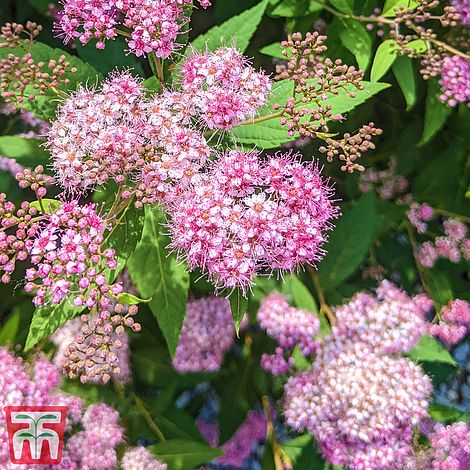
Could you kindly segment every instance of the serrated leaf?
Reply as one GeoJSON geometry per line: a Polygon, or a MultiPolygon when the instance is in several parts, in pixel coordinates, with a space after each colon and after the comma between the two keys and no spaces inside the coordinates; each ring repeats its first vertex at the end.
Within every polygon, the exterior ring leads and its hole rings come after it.
{"type": "Polygon", "coordinates": [[[283,48],[279,42],[277,42],[263,47],[258,51],[261,53],[268,56],[277,58],[281,59],[285,59],[286,58],[282,53],[283,48]]]}
{"type": "Polygon", "coordinates": [[[352,14],[353,12],[353,7],[354,1],[352,0],[329,0],[329,3],[338,10],[342,13],[347,14],[352,14]]]}
{"type": "MultiPolygon", "coordinates": [[[[253,144],[265,149],[277,148],[283,144],[297,139],[298,135],[288,136],[286,127],[280,124],[280,118],[276,117],[262,122],[254,123],[246,123],[232,129],[232,134],[237,142],[244,144],[253,144]]],[[[332,105],[332,115],[345,113],[353,109],[363,103],[374,95],[391,86],[385,83],[380,83],[362,82],[365,90],[356,90],[350,87],[345,90],[341,89],[337,95],[332,95],[326,100],[326,104],[332,105]],[[355,98],[349,97],[348,92],[352,91],[356,94],[355,98]]],[[[293,92],[293,85],[291,81],[287,80],[281,80],[273,85],[272,91],[267,103],[259,112],[259,117],[267,116],[274,114],[273,105],[277,103],[282,105],[286,103],[288,98],[292,96],[293,92]]],[[[303,104],[298,107],[309,108],[313,108],[313,104],[303,104]]]]}
{"type": "Polygon", "coordinates": [[[452,114],[453,108],[441,102],[439,98],[441,90],[437,80],[430,80],[428,84],[425,107],[424,127],[422,136],[419,145],[423,145],[430,141],[444,126],[451,114],[452,114]]]}
{"type": "Polygon", "coordinates": [[[68,320],[73,318],[84,309],[82,308],[73,307],[69,304],[68,299],[64,299],[61,303],[57,305],[38,308],[33,315],[25,345],[25,350],[29,350],[41,341],[49,336],[68,320]]]}
{"type": "Polygon", "coordinates": [[[456,366],[457,364],[455,360],[449,352],[441,343],[431,336],[424,335],[419,342],[408,354],[411,359],[417,362],[430,362],[432,363],[437,362],[456,366]]]}
{"type": "Polygon", "coordinates": [[[296,275],[292,274],[284,279],[284,284],[288,292],[289,292],[296,307],[307,310],[313,313],[318,313],[318,307],[311,293],[304,283],[296,275]]]}
{"type": "Polygon", "coordinates": [[[375,55],[371,70],[371,81],[376,82],[382,78],[388,71],[398,56],[398,48],[395,41],[391,39],[389,39],[382,42],[378,48],[375,55]]]}
{"type": "Polygon", "coordinates": [[[398,57],[392,66],[392,70],[404,96],[407,106],[407,110],[410,110],[416,103],[417,97],[416,82],[412,59],[405,57],[398,57]]]}
{"type": "Polygon", "coordinates": [[[207,49],[213,51],[219,47],[235,45],[241,52],[245,51],[263,16],[267,5],[267,0],[261,0],[257,5],[230,19],[219,26],[215,26],[205,33],[197,37],[192,44],[192,48],[197,51],[203,51],[207,49]]]}
{"type": "Polygon", "coordinates": [[[128,262],[128,268],[132,279],[138,288],[141,295],[146,298],[152,298],[148,304],[160,327],[166,340],[171,356],[175,352],[184,318],[189,285],[189,276],[183,264],[179,262],[174,254],[168,254],[167,247],[170,241],[164,230],[165,217],[160,208],[145,207],[145,220],[142,234],[142,238],[128,262]]]}
{"type": "Polygon", "coordinates": [[[359,67],[361,70],[365,70],[368,66],[371,57],[372,41],[364,26],[360,21],[349,19],[342,19],[340,22],[342,27],[338,33],[343,44],[355,57],[359,67]]]}
{"type": "Polygon", "coordinates": [[[180,470],[193,469],[206,462],[224,454],[220,450],[211,448],[210,446],[197,441],[181,439],[170,439],[153,445],[147,448],[151,452],[160,460],[166,463],[171,470],[180,470]]]}
{"type": "Polygon", "coordinates": [[[123,292],[118,295],[118,302],[128,305],[137,305],[141,303],[147,303],[151,301],[151,299],[142,299],[132,294],[125,292],[123,292]]]}
{"type": "Polygon", "coordinates": [[[324,290],[330,290],[348,278],[359,268],[367,254],[375,232],[377,219],[376,217],[374,193],[370,192],[365,194],[350,208],[343,210],[343,214],[338,221],[335,228],[330,234],[328,243],[325,247],[327,254],[318,267],[318,273],[320,284],[324,290]]]}

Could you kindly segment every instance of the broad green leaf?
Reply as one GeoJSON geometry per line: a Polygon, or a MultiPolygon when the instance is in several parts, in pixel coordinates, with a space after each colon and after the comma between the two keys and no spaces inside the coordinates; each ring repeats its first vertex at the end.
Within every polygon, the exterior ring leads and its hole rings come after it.
{"type": "Polygon", "coordinates": [[[152,94],[156,93],[160,93],[161,86],[159,81],[156,76],[151,76],[142,82],[142,86],[152,94]]]}
{"type": "Polygon", "coordinates": [[[64,299],[59,305],[49,306],[39,308],[34,312],[25,345],[25,350],[29,350],[41,341],[53,333],[68,320],[73,318],[84,309],[82,308],[72,307],[69,303],[68,299],[64,299]]]}
{"type": "Polygon", "coordinates": [[[205,33],[197,37],[192,44],[192,48],[197,51],[203,51],[207,49],[212,51],[223,46],[232,46],[234,43],[241,52],[245,51],[263,16],[267,4],[267,0],[261,0],[257,5],[230,19],[219,26],[215,26],[205,33]]]}
{"type": "Polygon", "coordinates": [[[353,8],[354,0],[328,0],[328,4],[329,3],[338,10],[342,13],[347,14],[352,14],[353,12],[353,8]]]}
{"type": "Polygon", "coordinates": [[[389,39],[382,42],[378,48],[375,55],[372,66],[371,71],[371,81],[376,82],[386,74],[394,62],[398,55],[398,50],[395,40],[389,39]]]}
{"type": "MultiPolygon", "coordinates": [[[[55,199],[51,199],[45,198],[47,199],[42,199],[42,206],[47,214],[50,214],[56,211],[61,207],[62,203],[61,201],[55,199]]],[[[37,200],[30,203],[30,207],[33,207],[42,212],[41,203],[37,200]]]]}
{"type": "Polygon", "coordinates": [[[319,282],[323,289],[328,290],[332,289],[350,276],[359,268],[367,254],[375,232],[376,222],[375,202],[373,192],[365,193],[352,207],[342,210],[343,214],[339,219],[334,230],[330,234],[328,243],[325,247],[327,254],[318,267],[319,282]]]}
{"type": "Polygon", "coordinates": [[[398,57],[392,66],[392,70],[404,96],[407,106],[407,110],[410,110],[416,103],[417,97],[416,82],[412,59],[405,57],[398,57]]]}
{"type": "MultiPolygon", "coordinates": [[[[281,125],[279,116],[262,122],[252,123],[247,122],[233,129],[232,133],[236,141],[243,144],[254,144],[262,148],[267,149],[276,148],[287,142],[295,140],[298,136],[288,136],[286,127],[281,125]]],[[[341,89],[337,95],[331,95],[326,102],[328,104],[332,106],[332,115],[345,113],[353,109],[363,103],[374,95],[389,87],[391,85],[384,83],[361,82],[365,90],[356,90],[347,86],[347,90],[341,89]],[[355,91],[355,98],[350,98],[348,93],[348,92],[355,91]]],[[[271,94],[267,103],[259,112],[259,117],[269,116],[275,114],[273,110],[273,105],[277,103],[282,106],[293,93],[293,85],[291,81],[285,80],[281,80],[273,85],[271,94]]],[[[298,105],[304,107],[312,107],[315,105],[298,105]]]]}
{"type": "Polygon", "coordinates": [[[3,325],[0,330],[0,347],[8,343],[14,345],[16,336],[20,325],[20,310],[17,308],[10,314],[6,321],[3,325]]]}
{"type": "MultiPolygon", "coordinates": [[[[91,83],[95,83],[96,79],[101,78],[95,68],[74,55],[68,53],[61,49],[51,47],[41,42],[35,42],[33,46],[31,54],[36,63],[42,61],[47,64],[51,59],[58,60],[63,54],[70,64],[77,69],[77,73],[67,73],[67,78],[70,83],[58,85],[57,91],[66,92],[76,89],[79,84],[91,83]]],[[[39,95],[31,85],[27,85],[25,92],[26,96],[33,94],[37,97],[32,101],[26,99],[21,103],[21,107],[32,112],[38,117],[47,121],[51,120],[55,117],[57,105],[61,100],[58,95],[49,90],[45,95],[39,95]]],[[[0,48],[0,58],[5,58],[9,53],[22,57],[25,52],[20,47],[12,49],[8,48],[0,48]]]]}
{"type": "Polygon", "coordinates": [[[293,464],[293,470],[326,470],[328,467],[316,449],[312,436],[305,434],[287,441],[282,444],[282,450],[291,460],[293,464]]]}
{"type": "Polygon", "coordinates": [[[454,298],[454,295],[452,291],[452,287],[449,278],[448,273],[444,272],[435,269],[433,270],[424,270],[422,274],[425,280],[428,291],[433,300],[441,306],[448,304],[448,302],[454,298]]]}
{"type": "Polygon", "coordinates": [[[292,274],[286,277],[284,281],[284,285],[287,291],[291,294],[293,302],[297,308],[305,309],[313,313],[318,313],[318,308],[314,298],[309,290],[301,280],[296,275],[292,274]]]}
{"type": "Polygon", "coordinates": [[[444,126],[451,114],[452,114],[453,108],[441,102],[439,98],[441,90],[437,80],[430,80],[428,83],[427,93],[425,107],[424,128],[420,143],[422,145],[430,141],[444,126]]]}
{"type": "Polygon", "coordinates": [[[466,422],[469,418],[469,414],[464,412],[461,410],[448,406],[435,403],[431,403],[428,410],[431,418],[437,421],[448,423],[458,421],[462,421],[466,422]]]}
{"type": "Polygon", "coordinates": [[[454,366],[458,364],[449,352],[441,343],[431,336],[424,335],[419,342],[408,354],[410,358],[417,362],[430,362],[435,363],[435,362],[448,364],[454,366]]]}
{"type": "Polygon", "coordinates": [[[172,407],[161,413],[151,413],[152,417],[164,435],[167,439],[183,439],[194,440],[202,442],[205,442],[199,431],[199,430],[192,416],[184,410],[176,407],[172,407]]]}
{"type": "Polygon", "coordinates": [[[323,6],[322,4],[313,0],[282,0],[270,13],[271,16],[279,17],[292,18],[299,18],[322,10],[323,6]]]}
{"type": "Polygon", "coordinates": [[[168,464],[168,468],[172,470],[180,470],[193,469],[206,462],[209,462],[215,458],[224,454],[220,450],[211,448],[210,446],[197,441],[181,439],[171,439],[153,445],[148,448],[158,459],[168,464]]]}
{"type": "Polygon", "coordinates": [[[239,334],[239,327],[242,320],[244,316],[247,311],[248,304],[248,300],[243,294],[239,288],[235,288],[229,295],[228,298],[230,303],[232,315],[233,319],[234,319],[235,327],[237,335],[239,334]]]}
{"type": "Polygon", "coordinates": [[[278,42],[265,46],[259,50],[259,52],[265,55],[281,59],[285,59],[286,57],[281,53],[283,49],[280,44],[281,43],[278,42]]]}
{"type": "Polygon", "coordinates": [[[395,9],[403,7],[404,8],[415,8],[418,6],[418,2],[411,0],[386,0],[382,12],[383,10],[382,16],[389,17],[395,17],[395,9]]]}
{"type": "Polygon", "coordinates": [[[48,165],[50,158],[48,151],[43,146],[44,141],[40,139],[33,139],[16,136],[0,136],[0,155],[16,160],[20,164],[33,167],[39,165],[48,165]]]}
{"type": "Polygon", "coordinates": [[[167,342],[171,356],[175,352],[184,318],[189,285],[189,276],[183,264],[177,260],[174,254],[169,255],[167,248],[170,241],[164,226],[165,217],[160,208],[145,207],[145,219],[142,238],[128,262],[129,273],[144,298],[152,298],[149,306],[159,325],[167,342]]]}
{"type": "Polygon", "coordinates": [[[151,301],[151,299],[142,299],[131,294],[126,292],[122,292],[122,293],[118,295],[118,301],[124,304],[129,305],[136,305],[142,303],[147,303],[151,301]]]}
{"type": "Polygon", "coordinates": [[[113,281],[126,264],[129,258],[134,251],[141,237],[144,220],[144,215],[142,210],[137,208],[131,203],[119,217],[117,224],[105,240],[105,247],[112,248],[116,251],[116,258],[118,262],[118,268],[112,272],[111,279],[113,281]]]}
{"type": "Polygon", "coordinates": [[[348,49],[355,57],[359,67],[361,70],[365,70],[368,66],[371,57],[372,41],[363,24],[357,20],[345,19],[340,21],[341,27],[339,34],[341,40],[346,49],[348,49]]]}

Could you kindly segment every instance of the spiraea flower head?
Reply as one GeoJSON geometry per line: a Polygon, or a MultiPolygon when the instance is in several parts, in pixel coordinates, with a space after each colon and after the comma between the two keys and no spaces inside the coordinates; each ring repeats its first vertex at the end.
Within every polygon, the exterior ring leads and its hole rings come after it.
{"type": "Polygon", "coordinates": [[[240,287],[244,290],[249,288],[255,275],[261,271],[278,269],[290,272],[302,263],[313,264],[321,259],[323,253],[322,246],[326,239],[326,232],[332,228],[331,221],[339,213],[331,198],[332,190],[321,176],[320,171],[314,163],[301,163],[292,153],[270,156],[263,160],[257,154],[233,150],[222,155],[212,165],[208,172],[199,175],[187,189],[174,198],[169,207],[172,248],[183,254],[191,269],[202,268],[219,287],[240,287]]]}
{"type": "Polygon", "coordinates": [[[446,426],[439,424],[434,432],[429,435],[429,440],[432,446],[433,453],[432,470],[446,470],[470,468],[470,427],[468,423],[461,422],[457,422],[446,426]]]}
{"type": "Polygon", "coordinates": [[[121,466],[122,470],[167,470],[167,465],[157,460],[144,446],[139,446],[126,451],[121,461],[121,466]]]}
{"type": "Polygon", "coordinates": [[[459,15],[459,20],[462,24],[466,25],[470,24],[470,4],[469,0],[452,0],[452,4],[457,11],[459,15]]]}
{"type": "MultiPolygon", "coordinates": [[[[456,55],[447,57],[443,60],[440,73],[441,76],[440,83],[443,92],[440,97],[441,101],[446,103],[451,106],[455,106],[459,103],[466,103],[469,107],[470,95],[470,63],[468,60],[456,55]]],[[[466,10],[470,9],[468,6],[466,10]]]]}
{"type": "Polygon", "coordinates": [[[196,300],[192,300],[187,303],[186,313],[179,341],[173,361],[174,368],[180,372],[215,371],[219,370],[222,364],[225,352],[233,346],[235,331],[229,302],[224,298],[214,296],[196,300]]]}
{"type": "Polygon", "coordinates": [[[211,129],[217,128],[228,129],[249,118],[254,117],[258,109],[266,103],[271,87],[271,81],[264,73],[255,71],[249,64],[244,55],[234,48],[219,48],[214,52],[194,53],[185,62],[182,70],[183,80],[182,87],[205,123],[211,129]]]}
{"type": "Polygon", "coordinates": [[[463,339],[470,331],[470,303],[464,300],[456,299],[457,300],[450,301],[448,305],[442,308],[441,317],[439,323],[430,326],[430,333],[443,341],[446,345],[450,346],[454,345],[463,339]]]}

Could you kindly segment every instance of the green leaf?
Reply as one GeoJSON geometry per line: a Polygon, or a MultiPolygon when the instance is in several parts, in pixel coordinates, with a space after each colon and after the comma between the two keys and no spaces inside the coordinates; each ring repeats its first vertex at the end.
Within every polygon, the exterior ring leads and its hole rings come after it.
{"type": "MultiPolygon", "coordinates": [[[[276,148],[287,142],[295,140],[298,136],[288,136],[286,127],[280,124],[280,118],[276,117],[262,122],[250,124],[246,124],[236,127],[232,130],[232,134],[237,142],[245,144],[256,145],[262,148],[267,149],[276,148]]],[[[332,115],[345,113],[353,109],[381,91],[389,87],[391,85],[384,83],[361,82],[365,90],[356,90],[350,87],[345,90],[341,88],[337,95],[331,95],[325,103],[332,106],[332,115]],[[350,98],[348,93],[348,92],[355,91],[355,98],[350,98]]],[[[288,98],[292,96],[293,92],[293,85],[291,81],[287,80],[281,80],[273,85],[271,94],[265,106],[260,110],[259,115],[261,117],[274,114],[273,105],[277,103],[282,105],[286,103],[288,98]]],[[[313,108],[313,104],[299,105],[299,107],[313,108]]]]}
{"type": "Polygon", "coordinates": [[[411,359],[417,362],[437,362],[456,366],[457,364],[455,360],[449,352],[443,345],[434,338],[425,334],[419,342],[408,354],[411,359]]]}
{"type": "MultiPolygon", "coordinates": [[[[76,56],[68,53],[61,49],[51,47],[41,42],[35,42],[32,48],[31,55],[36,63],[42,61],[47,64],[51,59],[58,60],[63,54],[70,64],[77,69],[77,73],[67,73],[67,78],[70,83],[57,85],[56,89],[64,92],[75,90],[80,83],[95,82],[96,79],[101,77],[93,66],[83,61],[76,56]]],[[[49,91],[44,95],[39,95],[32,85],[27,85],[25,92],[26,95],[33,94],[37,97],[32,101],[26,99],[21,103],[21,107],[33,112],[39,118],[49,121],[55,118],[57,105],[60,101],[57,94],[49,91]]],[[[13,49],[7,48],[0,48],[0,58],[5,58],[8,54],[12,54],[22,57],[26,52],[22,49],[19,47],[13,49]]]]}
{"type": "Polygon", "coordinates": [[[357,20],[347,19],[339,20],[343,26],[338,33],[343,44],[355,57],[359,67],[361,70],[365,70],[368,66],[371,57],[372,41],[363,24],[357,20]]]}
{"type": "Polygon", "coordinates": [[[392,70],[404,96],[407,106],[407,110],[409,110],[416,104],[417,96],[415,73],[414,74],[413,63],[411,59],[407,57],[398,57],[395,61],[392,67],[392,70]]]}
{"type": "Polygon", "coordinates": [[[242,291],[238,288],[236,288],[229,294],[228,298],[230,303],[232,315],[235,325],[237,336],[239,333],[239,327],[242,320],[244,316],[247,311],[248,303],[248,298],[244,297],[242,291]]]}
{"type": "Polygon", "coordinates": [[[452,291],[452,287],[449,278],[448,273],[436,270],[423,270],[422,274],[426,283],[427,288],[433,300],[442,306],[449,304],[447,303],[455,297],[452,291]]]}
{"type": "Polygon", "coordinates": [[[197,441],[181,439],[173,439],[155,444],[147,448],[159,459],[166,463],[171,470],[178,470],[193,469],[206,462],[209,462],[215,458],[224,454],[220,450],[211,448],[210,446],[197,441]]]}
{"type": "Polygon", "coordinates": [[[219,26],[215,26],[205,33],[197,37],[192,44],[192,48],[197,51],[203,51],[207,49],[212,51],[223,46],[230,46],[234,43],[241,52],[245,51],[263,16],[267,5],[267,0],[261,0],[257,5],[230,19],[219,26]]]}
{"type": "Polygon", "coordinates": [[[470,416],[461,410],[448,406],[440,404],[432,403],[429,407],[428,411],[431,418],[437,421],[448,423],[458,421],[462,421],[466,422],[470,416]]]}
{"type": "Polygon", "coordinates": [[[122,292],[122,293],[118,295],[118,301],[121,303],[128,305],[136,305],[142,303],[147,303],[151,301],[151,299],[142,299],[131,294],[130,293],[122,292]]]}
{"type": "Polygon", "coordinates": [[[48,165],[50,158],[48,151],[43,146],[44,141],[40,139],[33,139],[15,136],[0,136],[0,155],[16,160],[20,164],[33,167],[39,165],[48,165]]]}
{"type": "Polygon", "coordinates": [[[161,413],[151,413],[152,416],[165,437],[168,439],[181,439],[196,440],[201,442],[205,442],[199,431],[199,430],[194,420],[191,415],[182,409],[174,407],[172,407],[161,413]]]}
{"type": "Polygon", "coordinates": [[[259,50],[259,52],[265,55],[281,59],[285,59],[286,57],[281,53],[283,49],[280,44],[281,43],[278,42],[265,46],[259,50]]]}
{"type": "Polygon", "coordinates": [[[322,10],[323,6],[322,4],[313,0],[283,0],[271,11],[270,15],[275,17],[296,18],[300,18],[310,14],[315,13],[322,10]]]}
{"type": "Polygon", "coordinates": [[[17,308],[11,313],[4,324],[0,330],[0,347],[8,343],[13,345],[20,325],[20,310],[17,308]]]}
{"type": "Polygon", "coordinates": [[[441,102],[439,99],[441,92],[440,86],[436,80],[430,80],[428,84],[425,108],[424,127],[422,136],[419,145],[423,145],[431,140],[444,126],[451,114],[452,114],[453,108],[441,102]]]}
{"type": "Polygon", "coordinates": [[[296,275],[292,274],[290,276],[286,276],[284,280],[284,286],[291,296],[294,303],[297,308],[301,308],[309,311],[313,313],[318,313],[318,307],[310,291],[300,279],[296,275]]]}
{"type": "Polygon", "coordinates": [[[38,308],[34,313],[32,319],[25,345],[25,350],[29,350],[41,341],[49,336],[68,320],[73,318],[84,309],[82,308],[72,307],[69,303],[68,299],[64,299],[61,303],[57,305],[38,308]]]}
{"type": "Polygon", "coordinates": [[[144,219],[143,210],[135,208],[134,204],[131,203],[121,215],[118,223],[105,241],[105,247],[116,250],[116,257],[118,264],[118,268],[112,272],[111,281],[115,279],[119,273],[126,265],[129,258],[136,248],[142,234],[144,219]]]}
{"type": "Polygon", "coordinates": [[[376,216],[374,195],[371,191],[363,195],[353,206],[343,211],[343,214],[338,221],[335,228],[330,235],[328,243],[325,248],[327,252],[326,256],[320,263],[318,267],[318,272],[320,284],[324,290],[328,290],[332,289],[350,276],[359,268],[367,254],[374,235],[377,221],[376,216]]]}
{"type": "Polygon", "coordinates": [[[316,450],[312,436],[305,434],[287,441],[282,444],[282,449],[285,453],[293,462],[293,470],[319,470],[326,469],[327,467],[324,461],[316,450]]]}
{"type": "Polygon", "coordinates": [[[376,52],[372,66],[371,73],[371,81],[376,82],[386,74],[394,62],[398,55],[398,50],[395,40],[389,39],[382,42],[378,48],[376,52]]]}
{"type": "Polygon", "coordinates": [[[394,17],[395,15],[394,10],[402,7],[407,8],[416,8],[418,2],[411,0],[386,0],[382,12],[383,10],[382,16],[389,17],[394,17]]]}
{"type": "Polygon", "coordinates": [[[342,13],[347,14],[352,14],[353,12],[353,5],[354,1],[352,0],[329,0],[329,3],[338,10],[342,13]]]}
{"type": "Polygon", "coordinates": [[[164,227],[165,217],[161,209],[146,207],[145,212],[145,219],[142,238],[128,262],[129,273],[144,298],[151,298],[149,306],[158,323],[167,343],[171,356],[175,352],[184,318],[189,286],[189,276],[183,264],[177,260],[174,254],[169,255],[166,248],[170,242],[169,238],[164,227]]]}
{"type": "MultiPolygon", "coordinates": [[[[61,201],[55,199],[51,199],[45,198],[47,199],[42,199],[42,206],[44,207],[45,213],[50,214],[56,211],[61,207],[62,203],[61,201]]],[[[30,203],[30,207],[35,207],[38,211],[42,212],[41,203],[37,200],[30,203]]]]}
{"type": "Polygon", "coordinates": [[[155,93],[160,93],[161,87],[160,83],[157,77],[153,76],[151,76],[142,82],[142,86],[152,94],[155,93]]]}

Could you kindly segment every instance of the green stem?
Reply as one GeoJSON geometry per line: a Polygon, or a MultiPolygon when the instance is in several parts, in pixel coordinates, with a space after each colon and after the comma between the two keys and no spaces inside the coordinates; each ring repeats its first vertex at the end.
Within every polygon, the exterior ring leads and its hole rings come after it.
{"type": "Polygon", "coordinates": [[[460,220],[464,222],[470,223],[470,217],[459,214],[449,211],[442,209],[437,208],[433,208],[433,211],[438,214],[448,217],[454,218],[460,220]]]}
{"type": "Polygon", "coordinates": [[[143,401],[134,393],[132,393],[132,398],[134,399],[137,408],[151,429],[161,442],[167,441],[166,440],[162,432],[156,424],[147,410],[143,401]]]}
{"type": "Polygon", "coordinates": [[[320,284],[317,272],[310,266],[306,269],[308,269],[313,285],[317,294],[320,305],[320,312],[325,315],[329,322],[332,327],[336,324],[336,317],[335,315],[326,301],[325,296],[320,284]]]}

